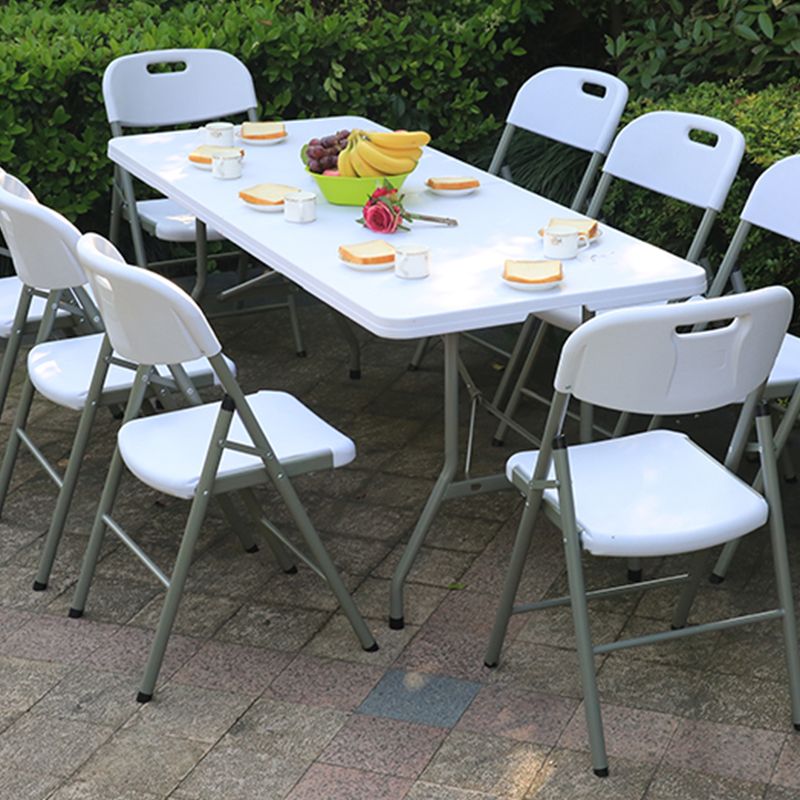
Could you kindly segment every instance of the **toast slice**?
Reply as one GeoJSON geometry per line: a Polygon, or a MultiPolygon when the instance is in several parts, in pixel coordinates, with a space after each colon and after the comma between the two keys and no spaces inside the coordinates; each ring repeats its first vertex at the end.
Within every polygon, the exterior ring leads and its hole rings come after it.
{"type": "Polygon", "coordinates": [[[350,263],[367,265],[378,264],[388,264],[395,260],[395,249],[383,240],[372,240],[353,244],[339,246],[338,250],[339,256],[342,260],[350,263]]]}
{"type": "Polygon", "coordinates": [[[191,152],[188,157],[191,162],[207,165],[211,165],[213,155],[239,155],[244,156],[244,152],[241,148],[220,146],[216,145],[200,145],[191,152]]]}
{"type": "Polygon", "coordinates": [[[472,188],[476,188],[480,186],[480,182],[477,178],[461,177],[431,177],[426,180],[426,185],[435,190],[460,190],[472,188]]]}
{"type": "Polygon", "coordinates": [[[242,123],[241,128],[240,135],[242,139],[261,140],[268,140],[281,138],[287,135],[284,124],[280,122],[253,122],[247,121],[242,123]]]}
{"type": "MultiPolygon", "coordinates": [[[[585,218],[551,218],[546,227],[555,227],[557,226],[566,227],[574,230],[590,239],[598,236],[598,224],[596,220],[585,218]]],[[[542,230],[539,234],[543,234],[542,230]]]]}
{"type": "Polygon", "coordinates": [[[239,197],[246,202],[256,205],[282,205],[287,194],[300,191],[297,187],[287,185],[271,183],[264,183],[239,191],[239,197]]]}
{"type": "Polygon", "coordinates": [[[559,282],[563,277],[562,261],[554,260],[515,260],[509,259],[504,262],[503,278],[508,281],[530,284],[542,284],[559,282]]]}

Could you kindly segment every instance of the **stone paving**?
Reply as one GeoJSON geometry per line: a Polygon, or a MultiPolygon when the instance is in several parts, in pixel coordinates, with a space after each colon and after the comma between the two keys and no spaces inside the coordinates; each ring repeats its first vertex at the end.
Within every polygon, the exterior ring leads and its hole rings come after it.
{"type": "MultiPolygon", "coordinates": [[[[216,326],[246,390],[267,387],[292,391],[356,441],[359,457],[345,469],[298,479],[296,486],[381,646],[377,653],[363,653],[323,583],[304,567],[294,576],[279,573],[265,550],[247,555],[213,507],[207,520],[154,701],[141,707],[133,698],[163,597],[158,585],[120,543],[106,541],[84,619],[67,619],[66,612],[118,422],[102,413],[48,591],[31,592],[34,569],[56,492],[29,457],[20,459],[0,527],[0,798],[11,800],[400,800],[640,800],[786,800],[800,797],[800,736],[792,731],[778,624],[617,653],[596,659],[612,774],[602,781],[590,769],[569,613],[561,609],[513,619],[499,668],[484,668],[483,652],[521,506],[513,491],[450,501],[435,524],[407,586],[407,628],[392,632],[386,624],[390,576],[439,467],[441,442],[441,352],[435,348],[416,373],[405,369],[414,345],[379,341],[364,334],[364,372],[361,381],[349,380],[345,350],[325,309],[309,304],[300,309],[310,357],[294,358],[282,312],[221,320],[216,326]]],[[[693,619],[766,607],[773,602],[771,561],[764,533],[749,536],[724,584],[703,586],[693,619]]],[[[115,514],[166,569],[174,556],[189,504],[155,493],[128,479],[115,514]]],[[[662,590],[590,606],[596,639],[611,640],[667,624],[674,593],[662,590]]],[[[557,531],[543,521],[522,583],[526,599],[561,594],[566,583],[557,531]]],[[[29,428],[63,466],[76,420],[72,413],[38,400],[29,428]]],[[[519,441],[500,449],[487,446],[495,426],[479,414],[474,473],[498,470],[519,441]]],[[[727,412],[703,419],[670,421],[693,428],[719,451],[734,416],[727,412]]],[[[800,581],[797,486],[784,484],[795,582],[800,581]]],[[[499,373],[484,350],[465,344],[465,361],[490,392],[499,373]]],[[[587,577],[592,586],[624,577],[624,564],[587,559],[587,577]]],[[[681,559],[645,561],[647,576],[681,568],[681,559]]],[[[264,498],[277,522],[287,517],[269,491],[264,498]]],[[[543,420],[539,410],[528,412],[534,428],[543,420]]]]}

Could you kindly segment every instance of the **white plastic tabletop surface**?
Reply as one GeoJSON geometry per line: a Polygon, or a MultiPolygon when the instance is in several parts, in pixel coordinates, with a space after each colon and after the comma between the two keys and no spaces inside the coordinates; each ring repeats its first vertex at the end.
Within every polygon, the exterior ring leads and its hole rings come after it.
{"type": "Polygon", "coordinates": [[[201,130],[134,135],[111,139],[108,149],[110,158],[147,184],[176,201],[246,251],[281,272],[316,297],[375,334],[389,339],[404,339],[469,330],[522,321],[531,312],[581,305],[593,310],[623,305],[688,297],[705,291],[705,273],[700,267],[604,225],[601,238],[564,265],[564,281],[556,288],[540,292],[522,292],[511,288],[500,278],[505,258],[542,258],[542,245],[537,230],[553,216],[576,216],[565,208],[429,147],[403,187],[404,203],[409,211],[457,218],[459,227],[445,227],[415,220],[410,231],[380,236],[357,224],[361,208],[328,204],[299,158],[300,147],[310,139],[352,128],[385,129],[361,117],[340,117],[286,122],[287,139],[273,146],[246,146],[242,178],[221,181],[188,161],[188,154],[205,139],[201,130]],[[346,267],[338,260],[337,246],[381,237],[392,243],[429,246],[431,275],[421,280],[402,280],[391,272],[359,272],[346,267]],[[237,197],[240,190],[264,182],[289,184],[318,194],[317,221],[305,224],[287,223],[281,213],[256,212],[237,197]],[[478,176],[482,186],[472,194],[455,197],[435,196],[424,187],[428,176],[478,176]]]}

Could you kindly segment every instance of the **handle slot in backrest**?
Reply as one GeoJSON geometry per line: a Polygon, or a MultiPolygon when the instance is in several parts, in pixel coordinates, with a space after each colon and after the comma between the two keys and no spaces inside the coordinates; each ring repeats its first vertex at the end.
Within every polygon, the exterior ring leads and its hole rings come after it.
{"type": "Polygon", "coordinates": [[[706,145],[712,147],[716,147],[719,142],[719,137],[716,133],[709,131],[696,128],[691,128],[688,134],[688,138],[695,143],[706,145]]]}
{"type": "Polygon", "coordinates": [[[596,83],[589,82],[587,81],[582,84],[581,88],[584,93],[593,96],[600,98],[605,98],[607,91],[606,87],[596,83]]]}
{"type": "Polygon", "coordinates": [[[168,61],[157,61],[146,65],[147,72],[151,74],[176,73],[185,71],[187,69],[187,65],[185,61],[176,61],[172,62],[168,61]]]}

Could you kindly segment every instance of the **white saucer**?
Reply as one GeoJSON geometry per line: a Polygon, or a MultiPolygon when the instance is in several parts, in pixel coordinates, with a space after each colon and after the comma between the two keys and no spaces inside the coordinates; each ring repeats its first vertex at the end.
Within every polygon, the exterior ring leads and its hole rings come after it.
{"type": "Polygon", "coordinates": [[[281,213],[284,209],[284,203],[274,204],[260,204],[252,203],[242,198],[239,199],[249,208],[255,211],[266,213],[281,213]]]}
{"type": "Polygon", "coordinates": [[[434,194],[445,197],[450,196],[450,197],[463,196],[471,194],[480,188],[480,186],[476,186],[460,189],[435,189],[426,185],[426,190],[434,194]]]}
{"type": "Polygon", "coordinates": [[[503,283],[510,288],[517,291],[528,292],[537,292],[548,291],[558,287],[562,284],[563,280],[540,283],[526,283],[515,281],[511,281],[507,280],[501,276],[503,283]]]}
{"type": "MultiPolygon", "coordinates": [[[[602,228],[598,227],[597,231],[595,235],[589,238],[589,245],[595,243],[603,237],[604,233],[602,228]]],[[[539,237],[543,239],[543,232],[542,234],[543,229],[540,229],[539,233],[539,237]]]]}
{"type": "Polygon", "coordinates": [[[356,271],[371,272],[376,272],[392,270],[394,269],[395,264],[394,260],[388,263],[372,264],[359,264],[346,261],[340,258],[340,263],[345,266],[356,271]]]}
{"type": "Polygon", "coordinates": [[[189,163],[196,168],[202,170],[207,171],[211,171],[212,167],[211,163],[206,164],[190,160],[189,163]]]}
{"type": "Polygon", "coordinates": [[[258,139],[246,138],[237,133],[237,137],[240,142],[248,146],[269,146],[281,143],[288,138],[288,134],[283,136],[270,139],[258,139]]]}

